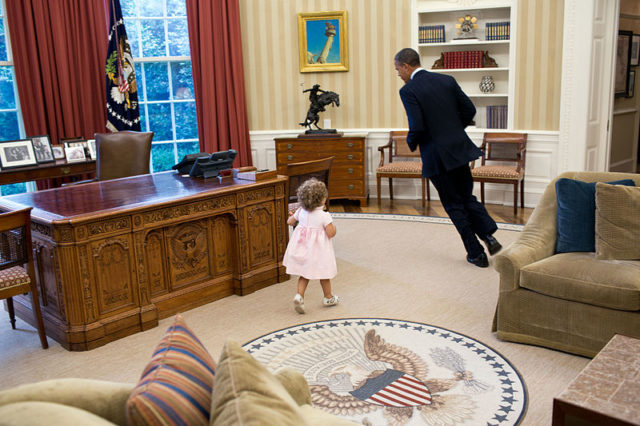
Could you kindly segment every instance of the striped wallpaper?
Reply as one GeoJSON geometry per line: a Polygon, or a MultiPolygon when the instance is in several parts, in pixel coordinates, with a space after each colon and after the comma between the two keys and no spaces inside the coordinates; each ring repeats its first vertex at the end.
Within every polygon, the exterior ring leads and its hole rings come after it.
{"type": "MultiPolygon", "coordinates": [[[[402,84],[393,67],[393,57],[400,48],[411,46],[411,0],[239,0],[240,6],[249,125],[251,131],[303,129],[297,124],[304,119],[309,103],[307,94],[301,92],[318,82],[322,88],[340,93],[341,104],[338,108],[330,107],[321,116],[321,120],[330,119],[332,127],[340,129],[375,128],[402,128],[408,126],[398,92],[402,84]],[[349,72],[299,73],[298,46],[297,14],[301,12],[346,10],[348,24],[349,72]]],[[[558,130],[559,122],[562,40],[563,0],[519,0],[517,63],[514,124],[516,129],[543,130],[558,130]]]]}
{"type": "Polygon", "coordinates": [[[518,3],[516,61],[516,74],[514,100],[514,128],[519,129],[546,130],[559,130],[559,124],[561,89],[564,0],[520,0],[518,3]]]}

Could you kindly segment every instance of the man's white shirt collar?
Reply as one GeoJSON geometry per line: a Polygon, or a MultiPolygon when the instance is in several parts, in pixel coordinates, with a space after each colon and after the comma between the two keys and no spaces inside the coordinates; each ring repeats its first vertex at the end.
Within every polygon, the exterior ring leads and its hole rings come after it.
{"type": "Polygon", "coordinates": [[[426,70],[424,68],[420,67],[416,69],[412,72],[412,73],[410,77],[410,79],[413,79],[414,75],[418,72],[422,70],[426,70]]]}

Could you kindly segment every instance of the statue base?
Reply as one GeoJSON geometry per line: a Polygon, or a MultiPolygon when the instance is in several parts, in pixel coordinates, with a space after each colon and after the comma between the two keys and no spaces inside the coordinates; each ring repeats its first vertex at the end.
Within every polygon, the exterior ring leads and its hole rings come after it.
{"type": "Polygon", "coordinates": [[[315,138],[328,137],[326,136],[333,137],[339,137],[343,136],[343,132],[339,132],[335,129],[322,129],[318,130],[308,130],[304,133],[298,135],[298,138],[315,138]]]}

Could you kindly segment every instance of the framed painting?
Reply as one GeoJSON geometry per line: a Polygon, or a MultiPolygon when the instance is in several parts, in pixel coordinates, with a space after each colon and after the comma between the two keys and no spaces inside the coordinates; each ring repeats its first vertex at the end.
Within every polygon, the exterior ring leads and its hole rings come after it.
{"type": "Polygon", "coordinates": [[[51,162],[55,161],[50,141],[48,135],[32,136],[31,139],[33,146],[37,162],[40,163],[44,163],[51,162]]]}
{"type": "Polygon", "coordinates": [[[3,169],[6,168],[18,167],[36,165],[37,161],[31,139],[24,139],[20,140],[6,141],[0,143],[0,165],[3,169]]]}
{"type": "Polygon", "coordinates": [[[634,67],[640,65],[640,34],[633,34],[632,39],[631,48],[631,52],[630,65],[634,67]]]}
{"type": "Polygon", "coordinates": [[[622,97],[627,95],[628,87],[630,66],[632,33],[631,31],[619,30],[618,34],[615,71],[614,97],[622,97]]]}
{"type": "Polygon", "coordinates": [[[348,71],[347,11],[333,11],[331,12],[320,12],[298,13],[299,57],[300,72],[315,72],[348,71]]]}

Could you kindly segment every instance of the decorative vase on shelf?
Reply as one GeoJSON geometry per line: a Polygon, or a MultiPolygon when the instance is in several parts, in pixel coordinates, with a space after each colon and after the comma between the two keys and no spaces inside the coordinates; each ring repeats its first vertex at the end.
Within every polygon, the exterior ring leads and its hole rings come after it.
{"type": "Polygon", "coordinates": [[[488,93],[492,92],[495,88],[495,84],[492,76],[488,75],[489,76],[483,76],[479,85],[480,90],[484,93],[488,93]]]}

